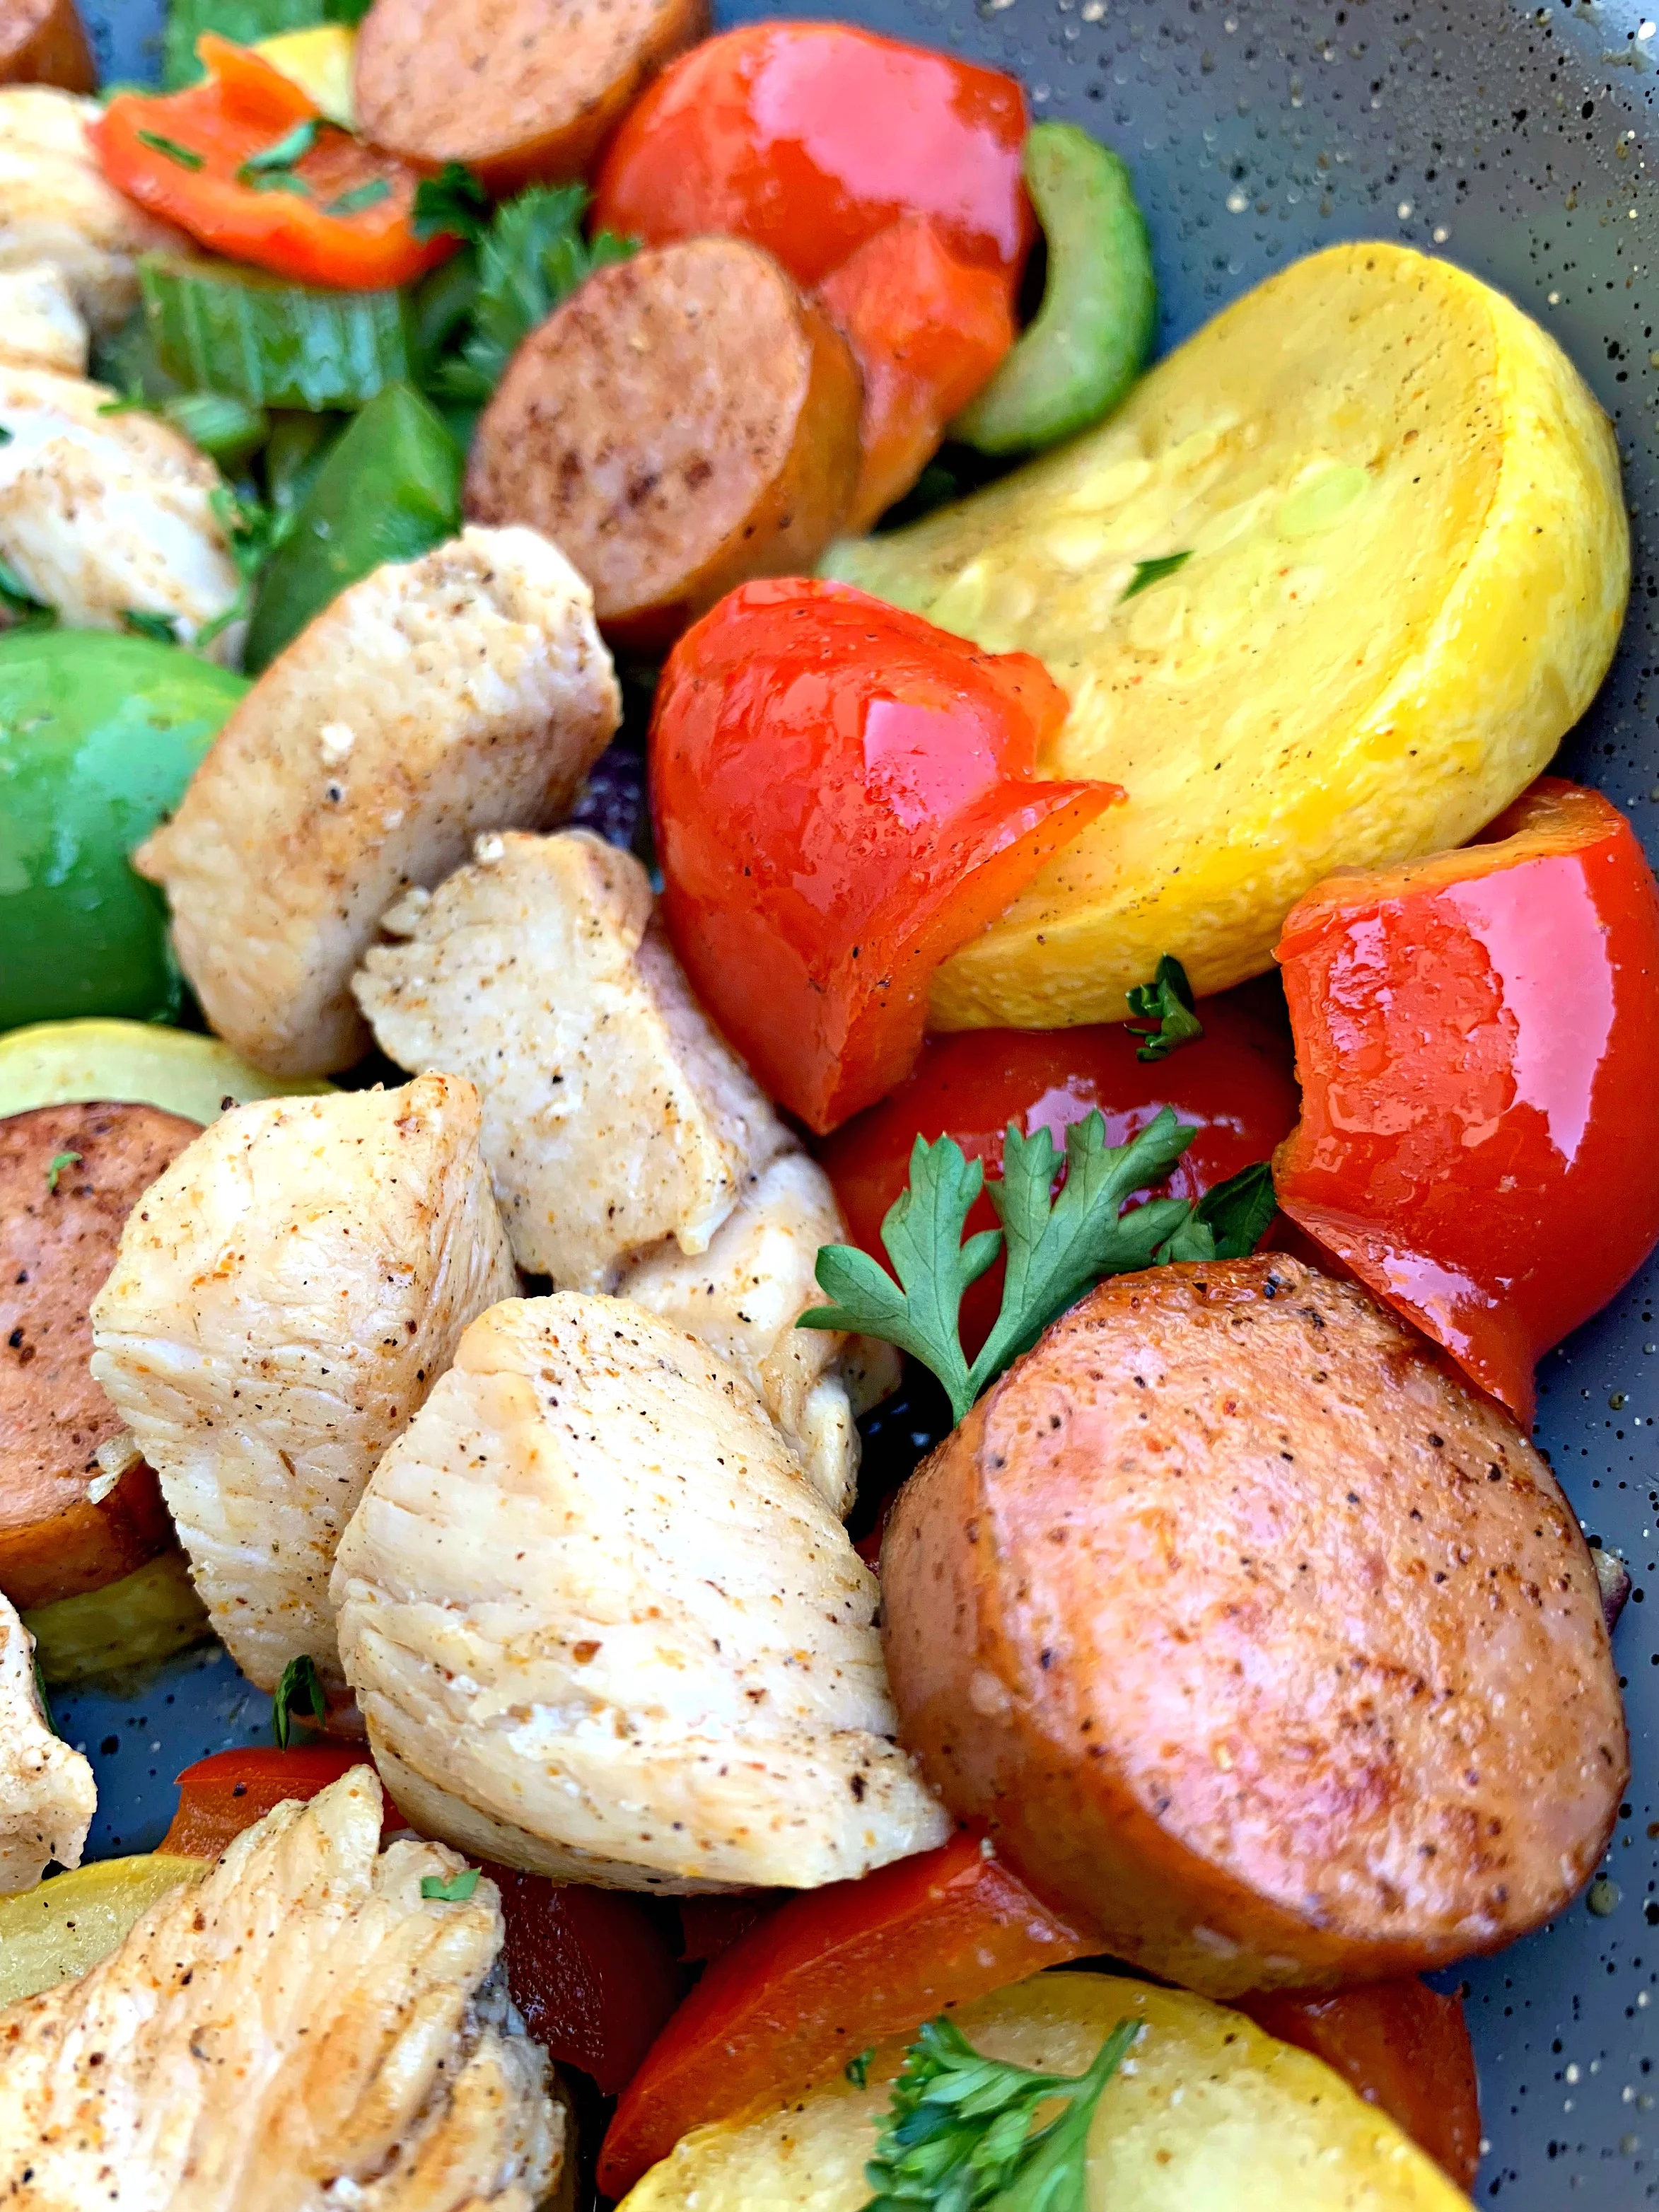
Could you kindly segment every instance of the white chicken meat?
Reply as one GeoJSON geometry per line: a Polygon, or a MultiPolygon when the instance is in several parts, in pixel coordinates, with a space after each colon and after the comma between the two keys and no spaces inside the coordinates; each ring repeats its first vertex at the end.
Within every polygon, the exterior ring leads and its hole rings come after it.
{"type": "Polygon", "coordinates": [[[177,956],[216,1031],[255,1065],[283,1077],[326,1073],[358,1060],[369,1040],[349,985],[383,913],[412,886],[437,884],[465,859],[477,830],[550,823],[562,817],[619,720],[620,699],[610,658],[597,633],[590,590],[556,548],[532,531],[472,529],[415,562],[386,565],[342,594],[280,654],[233,714],[192,779],[176,815],[138,850],[134,865],[167,890],[177,956]]]}
{"type": "Polygon", "coordinates": [[[249,1680],[270,1690],[290,1659],[309,1655],[331,1688],[343,1688],[328,1593],[335,1547],[380,1455],[413,1415],[448,1362],[465,1323],[518,1285],[478,1146],[477,1094],[460,1079],[426,1076],[404,1088],[259,1101],[227,1111],[171,1164],[127,1218],[115,1267],[93,1307],[94,1373],[157,1474],[214,1626],[249,1680]]]}
{"type": "Polygon", "coordinates": [[[383,1050],[403,1067],[452,1069],[473,1079],[484,1100],[483,1147],[520,1266],[570,1290],[609,1290],[628,1257],[668,1238],[686,1253],[703,1252],[750,1176],[794,1139],[702,1013],[670,949],[653,928],[649,882],[636,859],[583,830],[548,836],[507,835],[480,839],[473,859],[431,894],[409,897],[382,924],[395,941],[371,948],[353,988],[383,1050]]]}
{"type": "Polygon", "coordinates": [[[78,1865],[97,1803],[93,1771],[85,1757],[58,1739],[46,1719],[34,1670],[34,1641],[9,1601],[0,1593],[0,1896],[27,1889],[40,1881],[49,1861],[70,1869],[78,1865]]]}
{"type": "MultiPolygon", "coordinates": [[[[222,483],[216,466],[173,427],[144,412],[100,413],[118,395],[100,383],[0,362],[0,555],[35,599],[55,611],[68,629],[118,630],[131,627],[129,615],[162,618],[180,643],[190,645],[234,606],[240,580],[211,497],[222,483]]],[[[222,628],[204,650],[228,665],[240,651],[240,624],[222,628]]]]}
{"type": "Polygon", "coordinates": [[[0,2202],[25,2212],[532,2212],[554,2185],[563,2159],[563,2114],[550,2093],[547,2063],[507,1997],[498,1963],[503,1929],[497,1888],[483,1878],[459,1901],[422,1895],[422,1882],[451,1885],[464,1863],[440,1844],[402,1840],[380,1851],[383,1793],[371,1768],[358,1766],[307,1804],[288,1801],[238,1838],[203,1883],[174,1890],[143,1914],[118,1948],[85,1974],[0,2011],[0,2202]]]}
{"type": "Polygon", "coordinates": [[[625,1301],[567,1293],[497,1305],[466,1330],[451,1370],[380,1465],[342,1541],[333,1578],[342,1656],[388,1788],[411,1820],[465,1849],[559,1878],[669,1892],[752,1886],[818,1887],[939,1844],[950,1822],[895,1741],[896,1721],[875,1624],[878,1585],[741,1376],[696,1340],[625,1301]]]}
{"type": "Polygon", "coordinates": [[[19,367],[42,368],[79,379],[86,376],[89,355],[89,331],[62,270],[43,262],[15,269],[0,269],[0,362],[19,367]]]}
{"type": "Polygon", "coordinates": [[[0,86],[0,270],[46,264],[61,271],[80,312],[96,336],[110,337],[138,306],[137,256],[147,251],[189,252],[191,242],[173,227],[152,216],[106,181],[86,139],[86,125],[101,112],[100,102],[46,86],[0,86]]]}

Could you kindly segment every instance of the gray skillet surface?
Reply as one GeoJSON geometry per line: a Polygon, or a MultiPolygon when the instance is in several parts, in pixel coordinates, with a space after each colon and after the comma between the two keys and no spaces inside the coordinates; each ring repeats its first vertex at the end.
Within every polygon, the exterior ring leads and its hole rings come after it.
{"type": "MultiPolygon", "coordinates": [[[[842,16],[1017,72],[1037,114],[1078,121],[1115,146],[1132,166],[1157,250],[1166,346],[1288,260],[1341,239],[1379,235],[1446,255],[1508,292],[1570,350],[1616,424],[1637,540],[1632,609],[1614,672],[1559,763],[1626,807],[1659,860],[1659,187],[1650,179],[1644,148],[1659,141],[1659,28],[1632,0],[1519,7],[1508,0],[1354,0],[1323,6],[1252,0],[848,0],[790,12],[842,16]]],[[[1636,1585],[1615,1644],[1632,1723],[1635,1776],[1595,1896],[1528,1942],[1443,1980],[1468,1986],[1490,2146],[1474,2194],[1517,2212],[1618,2211],[1659,2201],[1659,1264],[1543,1364],[1539,1435],[1590,1534],[1626,1558],[1636,1585]]],[[[131,1698],[98,1693],[60,1699],[60,1723],[97,1766],[101,1803],[89,1847],[99,1855],[153,1846],[172,1815],[177,1770],[210,1750],[268,1737],[268,1706],[216,1653],[191,1655],[131,1698]]],[[[130,79],[154,72],[155,0],[90,0],[105,75],[130,79]]],[[[721,22],[782,12],[740,0],[721,22]]]]}

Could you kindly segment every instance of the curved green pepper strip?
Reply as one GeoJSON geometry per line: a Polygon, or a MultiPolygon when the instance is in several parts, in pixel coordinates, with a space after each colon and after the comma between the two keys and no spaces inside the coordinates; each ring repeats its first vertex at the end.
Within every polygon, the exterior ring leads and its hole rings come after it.
{"type": "Polygon", "coordinates": [[[1048,240],[1048,278],[1042,307],[982,392],[951,426],[951,435],[987,453],[1007,453],[1046,447],[1100,419],[1126,397],[1150,350],[1156,325],[1157,294],[1147,231],[1123,161],[1074,125],[1051,122],[1035,125],[1025,144],[1024,175],[1048,240]]]}

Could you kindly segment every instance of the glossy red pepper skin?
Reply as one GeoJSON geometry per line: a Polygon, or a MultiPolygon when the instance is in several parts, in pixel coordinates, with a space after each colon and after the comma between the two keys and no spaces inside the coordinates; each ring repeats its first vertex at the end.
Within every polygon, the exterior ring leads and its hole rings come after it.
{"type": "MultiPolygon", "coordinates": [[[[308,1800],[355,1767],[371,1764],[365,1747],[314,1744],[292,1746],[286,1750],[261,1747],[228,1750],[196,1763],[178,1776],[181,1800],[159,1851],[179,1856],[216,1859],[236,1837],[286,1799],[308,1800]]],[[[386,1826],[400,1826],[400,1817],[387,1802],[386,1826]]]]}
{"type": "Polygon", "coordinates": [[[1013,78],[845,24],[772,21],[733,30],[704,42],[672,64],[631,108],[603,161],[596,188],[593,223],[657,244],[713,231],[744,235],[765,248],[808,289],[889,223],[910,214],[936,216],[957,253],[1016,276],[1035,228],[1020,176],[1027,118],[1023,89],[1013,78]]]}
{"type": "Polygon", "coordinates": [[[621,2100],[603,2146],[597,2178],[603,2191],[620,2197],[689,2130],[749,2104],[829,2078],[866,2046],[914,2028],[946,2006],[964,2002],[1097,1948],[1100,1939],[1053,1914],[969,1832],[934,1850],[895,1863],[860,1880],[793,1896],[715,1959],[659,2039],[621,2100]]]}
{"type": "Polygon", "coordinates": [[[1653,1141],[1655,1068],[1659,1066],[1659,889],[1628,821],[1594,791],[1542,778],[1474,846],[1387,870],[1334,876],[1311,891],[1289,915],[1278,951],[1295,1037],[1304,1115],[1274,1161],[1281,1209],[1376,1295],[1420,1327],[1525,1425],[1533,1419],[1535,1360],[1613,1297],[1659,1240],[1659,1146],[1653,1141]]]}
{"type": "MultiPolygon", "coordinates": [[[[886,1266],[879,1231],[885,1213],[906,1187],[914,1139],[951,1135],[991,1180],[1000,1176],[1004,1133],[1012,1121],[1027,1134],[1046,1127],[1062,1145],[1064,1128],[1098,1108],[1111,1146],[1127,1142],[1166,1105],[1199,1133],[1158,1194],[1194,1200],[1254,1162],[1266,1161],[1295,1123],[1298,1107],[1288,1031],[1259,991],[1248,988],[1202,1003],[1203,1035],[1157,1063],[1137,1060],[1141,1037],[1123,1025],[1109,1024],[1046,1032],[981,1030],[930,1037],[912,1073],[887,1097],[833,1134],[817,1148],[854,1242],[886,1266]]],[[[1000,1308],[1004,1270],[1000,1261],[963,1297],[962,1340],[970,1358],[983,1342],[1000,1308]]],[[[981,1194],[968,1219],[969,1233],[998,1225],[989,1197],[981,1194]]]]}
{"type": "Polygon", "coordinates": [[[675,646],[658,688],[650,744],[652,795],[667,928],[699,999],[766,1090],[821,1133],[882,1096],[908,1072],[921,1045],[929,982],[939,963],[1003,909],[1048,859],[1122,793],[1113,784],[1043,781],[1035,774],[1042,746],[1063,721],[1067,702],[1038,662],[1025,654],[994,655],[846,586],[789,579],[745,584],[721,602],[675,646]]]}
{"type": "Polygon", "coordinates": [[[1329,1995],[1272,1992],[1242,1999],[1237,2006],[1267,2032],[1322,2059],[1364,2098],[1395,2119],[1465,2192],[1472,2187],[1479,2165],[1481,2125],[1474,2054],[1461,1999],[1437,1992],[1417,1978],[1402,1978],[1329,1995]]]}

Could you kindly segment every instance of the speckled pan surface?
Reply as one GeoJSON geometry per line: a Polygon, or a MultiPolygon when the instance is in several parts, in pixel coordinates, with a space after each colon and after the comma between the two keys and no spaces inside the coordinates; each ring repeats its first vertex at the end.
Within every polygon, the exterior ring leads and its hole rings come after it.
{"type": "MultiPolygon", "coordinates": [[[[1633,0],[1522,6],[1499,0],[849,0],[790,12],[845,15],[1018,71],[1037,112],[1086,125],[1128,160],[1152,227],[1168,344],[1289,258],[1340,239],[1381,235],[1445,254],[1508,292],[1567,346],[1614,419],[1636,534],[1636,580],[1628,631],[1601,699],[1563,755],[1563,770],[1595,784],[1628,810],[1659,860],[1659,28],[1633,0]]],[[[1539,1434],[1591,1535],[1626,1559],[1636,1583],[1616,1644],[1632,1721],[1635,1778],[1595,1900],[1516,1949],[1466,1970],[1490,2142],[1476,2198],[1528,2212],[1579,2205],[1614,2212],[1659,2201],[1659,1266],[1544,1364],[1539,1434]]],[[[196,1654],[132,1698],[100,1694],[60,1699],[60,1721],[98,1766],[101,1804],[90,1848],[100,1854],[152,1845],[171,1816],[178,1768],[209,1750],[265,1735],[268,1708],[220,1656],[196,1654]]],[[[158,9],[152,0],[91,0],[105,74],[127,79],[152,73],[158,9]]],[[[722,21],[781,11],[744,4],[716,11],[722,21]]]]}

